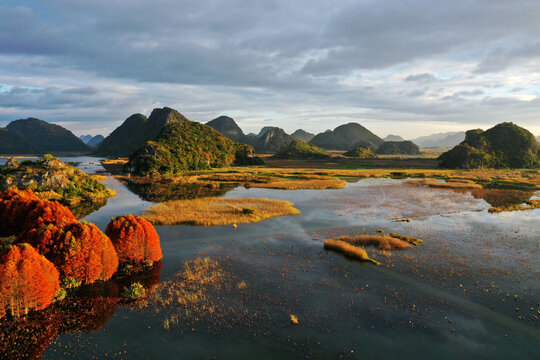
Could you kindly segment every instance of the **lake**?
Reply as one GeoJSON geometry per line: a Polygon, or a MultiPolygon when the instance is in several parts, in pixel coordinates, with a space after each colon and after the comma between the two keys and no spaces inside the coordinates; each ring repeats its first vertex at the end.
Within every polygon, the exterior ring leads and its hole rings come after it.
{"type": "MultiPolygon", "coordinates": [[[[93,311],[75,310],[73,317],[81,316],[82,324],[56,327],[33,346],[43,352],[42,359],[80,359],[101,358],[124,359],[174,358],[265,359],[337,359],[470,358],[479,359],[540,358],[540,209],[490,214],[488,202],[466,192],[410,186],[396,179],[366,179],[349,182],[343,190],[275,190],[238,187],[227,192],[227,198],[258,197],[293,201],[302,214],[271,219],[260,223],[218,227],[158,226],[164,258],[147,280],[154,286],[173,280],[188,260],[207,257],[218,262],[227,279],[227,285],[210,290],[205,296],[212,307],[178,315],[174,307],[152,302],[144,306],[110,300],[117,296],[117,286],[105,283],[90,287],[93,311]],[[343,235],[373,233],[378,230],[398,233],[424,239],[424,244],[391,254],[367,250],[382,266],[357,262],[323,249],[323,240],[343,235]],[[298,317],[299,325],[291,325],[290,314],[298,317]]],[[[84,219],[104,229],[112,217],[129,213],[140,214],[153,203],[142,200],[116,179],[109,177],[105,184],[118,192],[106,205],[84,219]]],[[[102,169],[97,158],[60,159],[76,163],[84,171],[91,173],[102,169]]]]}

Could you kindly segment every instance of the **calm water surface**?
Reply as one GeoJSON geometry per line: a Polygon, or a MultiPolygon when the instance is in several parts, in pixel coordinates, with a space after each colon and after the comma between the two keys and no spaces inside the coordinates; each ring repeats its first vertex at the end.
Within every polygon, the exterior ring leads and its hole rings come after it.
{"type": "MultiPolygon", "coordinates": [[[[183,226],[158,227],[164,258],[156,278],[163,282],[172,278],[186,262],[197,257],[209,257],[219,262],[235,282],[247,283],[246,290],[217,293],[219,315],[163,326],[170,313],[163,309],[119,303],[107,308],[107,317],[97,310],[92,319],[96,324],[88,329],[65,331],[54,339],[43,354],[43,359],[75,359],[106,358],[129,359],[209,358],[230,359],[314,359],[355,358],[394,359],[413,358],[540,359],[540,210],[488,214],[489,204],[470,195],[445,190],[411,187],[399,180],[385,179],[368,179],[348,184],[344,190],[306,190],[290,191],[236,188],[224,195],[231,198],[259,197],[292,200],[302,215],[277,218],[254,224],[210,228],[183,226]],[[423,238],[423,244],[389,256],[373,250],[369,254],[381,262],[382,266],[358,263],[323,249],[323,239],[346,234],[372,233],[378,229],[423,238]],[[290,314],[298,315],[299,325],[290,325],[290,314]],[[410,222],[396,221],[409,218],[410,222]]],[[[118,195],[86,218],[104,230],[111,217],[129,213],[139,214],[152,204],[141,199],[112,177],[106,182],[118,195]]],[[[101,170],[98,159],[73,159],[87,172],[101,170]]]]}

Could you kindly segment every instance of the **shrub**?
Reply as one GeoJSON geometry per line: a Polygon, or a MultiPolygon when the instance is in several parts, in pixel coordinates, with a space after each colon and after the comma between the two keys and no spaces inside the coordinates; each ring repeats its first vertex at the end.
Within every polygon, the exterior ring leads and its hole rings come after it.
{"type": "Polygon", "coordinates": [[[7,309],[14,316],[19,316],[28,313],[28,310],[33,309],[39,310],[48,306],[53,300],[59,288],[59,273],[53,264],[43,256],[38,253],[30,244],[20,244],[15,246],[10,246],[0,257],[0,318],[4,315],[7,309]]]}
{"type": "Polygon", "coordinates": [[[134,282],[136,283],[132,283],[128,288],[127,287],[123,293],[123,296],[127,299],[131,300],[135,300],[144,297],[146,293],[146,291],[144,287],[141,283],[137,282],[134,282]]]}
{"type": "Polygon", "coordinates": [[[100,280],[107,280],[116,272],[118,265],[118,258],[111,240],[93,224],[74,222],[61,227],[51,224],[43,225],[39,228],[25,231],[18,237],[17,242],[27,242],[34,246],[38,252],[54,263],[63,278],[67,278],[67,282],[74,284],[79,282],[87,284],[100,280]]]}
{"type": "Polygon", "coordinates": [[[113,244],[117,252],[118,256],[120,262],[135,263],[142,263],[158,261],[163,257],[161,250],[159,236],[151,223],[139,216],[128,215],[120,216],[111,220],[107,227],[106,232],[113,244]]]}
{"type": "Polygon", "coordinates": [[[8,190],[0,195],[0,236],[18,235],[23,230],[27,215],[35,208],[39,205],[40,201],[31,190],[8,190]]]}
{"type": "Polygon", "coordinates": [[[54,201],[40,201],[28,214],[23,228],[29,230],[29,229],[38,228],[43,225],[49,224],[53,224],[59,227],[62,227],[70,223],[76,222],[77,218],[73,214],[70,209],[54,201]]]}

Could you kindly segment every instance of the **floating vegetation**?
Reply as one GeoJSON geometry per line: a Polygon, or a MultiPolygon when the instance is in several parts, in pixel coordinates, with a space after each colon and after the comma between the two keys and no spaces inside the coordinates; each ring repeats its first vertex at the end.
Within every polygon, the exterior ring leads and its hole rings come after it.
{"type": "Polygon", "coordinates": [[[375,260],[370,258],[367,253],[365,249],[353,245],[349,243],[344,241],[331,239],[324,240],[324,248],[336,251],[342,253],[347,256],[366,262],[372,263],[376,265],[380,265],[380,263],[375,260]]]}
{"type": "Polygon", "coordinates": [[[296,325],[300,324],[299,323],[298,317],[296,315],[290,314],[290,318],[291,324],[296,325]]]}
{"type": "Polygon", "coordinates": [[[416,238],[408,236],[395,233],[389,233],[388,236],[405,241],[415,246],[421,243],[423,243],[423,240],[416,238]]]}
{"type": "Polygon", "coordinates": [[[186,224],[201,226],[231,225],[238,223],[250,223],[259,222],[273,217],[289,215],[296,215],[301,212],[295,208],[292,202],[280,200],[271,200],[263,198],[228,199],[212,197],[189,200],[181,200],[171,201],[156,205],[150,208],[145,212],[144,217],[153,224],[163,225],[186,224]],[[243,209],[251,209],[246,211],[243,209]]]}

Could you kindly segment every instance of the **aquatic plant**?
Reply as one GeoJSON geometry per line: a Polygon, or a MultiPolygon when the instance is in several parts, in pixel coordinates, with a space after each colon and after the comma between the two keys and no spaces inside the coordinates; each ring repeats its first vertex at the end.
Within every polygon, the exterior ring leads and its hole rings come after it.
{"type": "Polygon", "coordinates": [[[250,223],[257,222],[274,217],[288,215],[296,215],[300,213],[291,202],[280,200],[272,200],[261,198],[229,199],[211,197],[199,199],[171,201],[156,205],[148,209],[143,216],[152,223],[161,225],[188,224],[202,226],[229,225],[240,223],[250,223]],[[254,210],[254,212],[244,211],[247,208],[254,210]]]}
{"type": "Polygon", "coordinates": [[[413,245],[417,245],[424,242],[423,241],[423,240],[416,238],[408,236],[395,233],[389,233],[388,236],[405,241],[413,245]]]}
{"type": "Polygon", "coordinates": [[[123,293],[123,297],[129,300],[135,300],[143,297],[146,295],[146,291],[144,287],[141,283],[135,282],[136,283],[132,283],[129,287],[125,289],[123,293]]]}
{"type": "Polygon", "coordinates": [[[296,315],[290,314],[290,316],[291,324],[296,325],[300,324],[299,323],[298,317],[296,315]]]}
{"type": "Polygon", "coordinates": [[[540,208],[540,200],[527,200],[522,203],[516,204],[511,204],[500,206],[491,207],[488,211],[491,213],[495,213],[507,211],[526,210],[532,210],[538,208],[540,208]]]}
{"type": "Polygon", "coordinates": [[[53,264],[43,256],[38,253],[30,244],[20,244],[13,246],[9,246],[0,257],[0,317],[3,317],[7,311],[13,316],[18,316],[29,313],[28,311],[33,309],[38,310],[43,309],[51,304],[59,288],[59,273],[53,264]]]}
{"type": "Polygon", "coordinates": [[[409,248],[411,245],[407,242],[395,237],[383,235],[360,235],[356,236],[340,236],[337,240],[341,241],[346,242],[353,245],[374,246],[381,250],[403,250],[409,248]]]}
{"type": "Polygon", "coordinates": [[[463,189],[482,189],[483,187],[482,185],[475,182],[471,180],[465,179],[450,179],[445,182],[438,181],[434,179],[425,178],[420,180],[409,180],[407,183],[415,185],[422,185],[435,188],[440,188],[463,189]]]}
{"type": "Polygon", "coordinates": [[[115,273],[118,267],[118,258],[111,240],[94,225],[89,223],[74,222],[61,227],[51,224],[43,225],[39,228],[23,232],[17,239],[17,243],[26,242],[34,246],[38,252],[54,263],[63,278],[86,284],[92,283],[98,280],[107,280],[115,273]]]}
{"type": "Polygon", "coordinates": [[[105,233],[111,240],[116,250],[120,262],[135,263],[152,263],[159,260],[163,257],[161,249],[159,236],[151,223],[139,216],[127,215],[117,217],[111,220],[106,229],[105,233]]]}
{"type": "Polygon", "coordinates": [[[366,262],[370,262],[376,265],[380,265],[380,263],[375,260],[370,258],[367,253],[365,249],[353,245],[349,243],[344,241],[331,239],[324,240],[324,248],[336,251],[342,253],[347,256],[366,262]]]}

